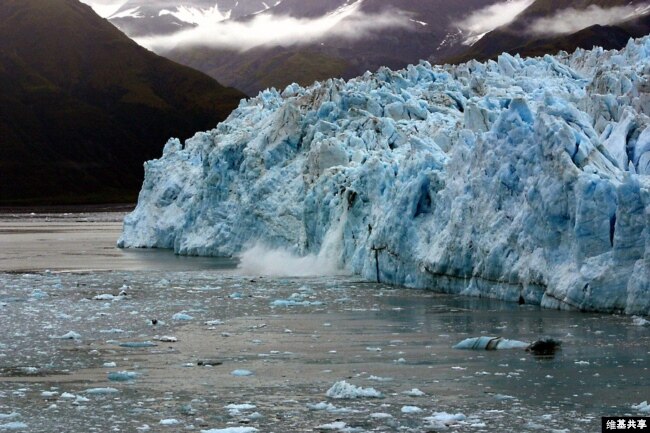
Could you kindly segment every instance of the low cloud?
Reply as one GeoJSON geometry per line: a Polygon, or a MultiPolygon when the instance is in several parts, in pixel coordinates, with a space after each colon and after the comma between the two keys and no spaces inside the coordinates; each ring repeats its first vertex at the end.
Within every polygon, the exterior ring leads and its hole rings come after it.
{"type": "Polygon", "coordinates": [[[580,9],[569,8],[558,11],[555,15],[551,17],[538,19],[530,26],[530,30],[534,33],[539,34],[564,34],[573,33],[596,24],[603,25],[608,25],[615,24],[640,15],[650,13],[650,6],[646,4],[643,6],[623,6],[608,8],[602,8],[596,5],[592,5],[585,9],[580,9]]]}
{"type": "Polygon", "coordinates": [[[318,18],[299,18],[269,14],[259,14],[246,21],[224,20],[201,20],[196,27],[171,34],[148,36],[134,39],[140,44],[157,52],[165,52],[179,47],[198,46],[233,49],[243,51],[260,46],[284,46],[315,43],[330,38],[360,39],[387,28],[404,27],[412,27],[407,15],[394,11],[375,14],[368,14],[361,11],[357,2],[335,12],[318,18]]]}
{"type": "Polygon", "coordinates": [[[491,5],[473,12],[464,19],[456,24],[458,28],[471,35],[482,35],[499,27],[510,23],[523,11],[535,1],[533,0],[511,0],[491,5]]]}
{"type": "Polygon", "coordinates": [[[200,25],[202,24],[209,25],[229,19],[232,11],[223,12],[222,13],[217,4],[213,7],[205,9],[188,6],[177,6],[175,10],[163,9],[159,10],[159,16],[167,15],[171,15],[183,22],[191,24],[200,25]]]}
{"type": "Polygon", "coordinates": [[[119,10],[126,4],[128,0],[81,0],[81,2],[86,4],[92,7],[95,12],[103,18],[107,18],[115,14],[119,10]]]}

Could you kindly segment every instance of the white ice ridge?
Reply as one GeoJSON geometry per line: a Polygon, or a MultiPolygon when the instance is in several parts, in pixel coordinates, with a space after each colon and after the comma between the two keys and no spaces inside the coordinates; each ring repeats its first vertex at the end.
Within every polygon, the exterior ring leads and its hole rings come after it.
{"type": "Polygon", "coordinates": [[[161,158],[145,163],[146,176],[136,210],[126,217],[119,246],[171,248],[180,255],[235,256],[255,244],[300,256],[327,257],[338,267],[372,280],[446,292],[541,304],[546,307],[650,315],[650,37],[631,41],[621,52],[600,49],[526,59],[503,54],[497,61],[471,62],[457,66],[431,66],[427,61],[397,72],[384,68],[349,81],[330,80],[305,88],[293,84],[280,93],[272,89],[244,102],[214,130],[197,134],[182,145],[176,138],[167,142],[161,158]]]}

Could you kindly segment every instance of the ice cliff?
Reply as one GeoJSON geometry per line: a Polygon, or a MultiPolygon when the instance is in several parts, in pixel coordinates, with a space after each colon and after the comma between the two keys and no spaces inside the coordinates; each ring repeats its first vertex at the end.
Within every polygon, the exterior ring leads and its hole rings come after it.
{"type": "Polygon", "coordinates": [[[304,89],[294,84],[280,93],[272,89],[242,103],[225,122],[182,143],[173,139],[165,145],[162,158],[145,163],[146,175],[137,208],[125,220],[120,246],[172,248],[179,254],[231,256],[253,245],[333,258],[336,265],[371,280],[441,291],[539,304],[545,307],[650,314],[650,37],[630,42],[621,52],[598,49],[527,59],[505,55],[486,63],[471,62],[458,66],[432,66],[426,62],[398,71],[383,69],[349,81],[331,80],[304,89]]]}

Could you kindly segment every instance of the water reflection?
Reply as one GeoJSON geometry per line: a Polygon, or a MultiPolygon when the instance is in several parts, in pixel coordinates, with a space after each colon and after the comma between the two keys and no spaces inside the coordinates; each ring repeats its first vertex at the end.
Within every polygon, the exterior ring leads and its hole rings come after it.
{"type": "Polygon", "coordinates": [[[193,271],[216,270],[231,271],[237,268],[239,261],[235,258],[211,257],[183,256],[174,254],[172,250],[158,249],[118,249],[114,249],[122,256],[121,259],[126,262],[124,266],[130,269],[145,271],[193,271]]]}
{"type": "Polygon", "coordinates": [[[436,355],[433,365],[460,365],[466,373],[460,380],[472,387],[477,386],[503,394],[512,395],[528,404],[552,407],[589,408],[602,415],[629,412],[629,405],[622,402],[648,400],[650,380],[648,372],[650,351],[650,337],[647,327],[634,326],[629,317],[612,315],[548,310],[537,307],[491,300],[432,294],[405,299],[395,293],[385,303],[392,307],[376,314],[401,325],[400,333],[418,332],[429,336],[428,344],[436,355]],[[543,340],[532,350],[528,352],[521,349],[486,351],[452,350],[452,346],[465,338],[475,336],[490,336],[532,342],[543,340]]]}

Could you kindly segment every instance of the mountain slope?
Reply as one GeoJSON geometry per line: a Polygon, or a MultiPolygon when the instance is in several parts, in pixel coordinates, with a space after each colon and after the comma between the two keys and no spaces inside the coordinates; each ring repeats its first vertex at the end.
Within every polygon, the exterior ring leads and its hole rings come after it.
{"type": "Polygon", "coordinates": [[[139,46],[108,22],[95,14],[91,8],[74,0],[4,0],[0,6],[0,147],[0,203],[47,203],[132,200],[141,184],[143,174],[142,163],[159,153],[160,146],[169,136],[188,137],[196,130],[213,127],[230,113],[243,95],[235,90],[224,87],[203,74],[160,57],[139,46]]]}
{"type": "Polygon", "coordinates": [[[596,45],[608,49],[621,49],[630,38],[638,38],[650,33],[650,22],[647,14],[641,14],[622,21],[605,25],[594,24],[579,30],[560,34],[534,32],[530,30],[538,20],[544,19],[552,23],[559,13],[568,9],[585,12],[594,7],[602,8],[605,12],[611,8],[628,6],[640,9],[650,4],[647,0],[536,0],[511,22],[488,33],[470,47],[457,46],[455,52],[447,53],[446,62],[453,63],[460,63],[473,59],[481,60],[493,59],[504,52],[526,56],[532,56],[556,53],[561,50],[572,51],[577,48],[589,49],[596,45]]]}
{"type": "Polygon", "coordinates": [[[446,40],[454,23],[468,11],[498,2],[498,0],[466,0],[462,2],[450,2],[446,0],[334,0],[325,2],[321,0],[279,0],[267,2],[261,11],[259,0],[213,0],[209,9],[205,0],[177,0],[175,8],[166,0],[155,0],[142,7],[136,0],[131,0],[122,7],[122,12],[138,8],[135,16],[111,18],[111,22],[136,39],[146,34],[171,34],[175,28],[164,23],[173,18],[176,30],[196,27],[198,22],[210,16],[223,18],[219,23],[228,31],[233,24],[250,25],[250,33],[261,32],[273,37],[273,32],[265,28],[252,27],[253,20],[274,17],[292,17],[299,23],[333,16],[346,8],[356,8],[357,14],[338,23],[333,29],[349,28],[348,37],[325,35],[304,43],[284,42],[272,45],[263,40],[256,46],[243,50],[217,45],[211,45],[206,42],[156,50],[162,55],[205,72],[224,84],[233,86],[251,95],[270,86],[282,88],[295,81],[301,84],[310,84],[314,81],[334,77],[350,78],[384,66],[399,68],[423,59],[435,60],[440,44],[446,40]],[[403,25],[380,27],[364,35],[355,16],[377,16],[383,13],[403,25]],[[213,8],[218,5],[218,14],[213,8]],[[251,10],[257,12],[245,14],[251,10]]]}

